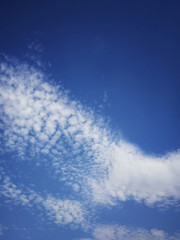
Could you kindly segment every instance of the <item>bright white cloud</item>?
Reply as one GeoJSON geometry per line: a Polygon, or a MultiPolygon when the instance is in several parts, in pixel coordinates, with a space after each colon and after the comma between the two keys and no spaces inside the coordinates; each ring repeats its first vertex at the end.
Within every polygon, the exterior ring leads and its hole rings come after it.
{"type": "MultiPolygon", "coordinates": [[[[18,153],[19,159],[29,159],[36,164],[43,164],[43,161],[48,161],[48,167],[53,171],[56,178],[61,184],[68,184],[72,186],[73,194],[81,198],[84,205],[87,209],[92,204],[115,204],[117,200],[125,201],[130,198],[139,202],[143,201],[149,205],[159,202],[165,204],[169,203],[170,197],[174,201],[179,200],[180,196],[180,151],[169,153],[160,157],[147,155],[135,146],[126,142],[122,139],[114,139],[107,125],[89,109],[80,104],[78,101],[74,101],[53,83],[49,83],[45,74],[27,65],[14,62],[5,59],[0,66],[0,79],[1,83],[0,94],[1,118],[0,127],[2,132],[1,141],[1,153],[12,152],[18,153]]],[[[83,215],[78,201],[64,200],[55,200],[54,196],[49,195],[48,199],[43,199],[39,196],[41,204],[50,216],[57,223],[63,223],[76,222],[78,225],[83,219],[83,215]],[[68,207],[70,210],[66,215],[62,215],[68,207]],[[70,208],[72,204],[75,208],[70,208]]],[[[27,195],[23,195],[16,187],[8,181],[3,183],[4,190],[3,195],[15,199],[27,205],[30,201],[27,195]]]]}
{"type": "Polygon", "coordinates": [[[124,201],[132,197],[139,202],[143,200],[149,205],[158,202],[162,201],[166,202],[169,197],[173,197],[175,199],[179,199],[180,193],[180,183],[179,179],[180,165],[180,156],[179,152],[174,153],[170,153],[166,155],[161,157],[149,156],[143,153],[138,149],[132,145],[122,141],[115,145],[111,145],[113,150],[110,156],[111,162],[107,165],[108,173],[103,179],[93,179],[91,183],[95,198],[98,202],[102,202],[107,201],[109,196],[109,201],[119,199],[124,201]]]}

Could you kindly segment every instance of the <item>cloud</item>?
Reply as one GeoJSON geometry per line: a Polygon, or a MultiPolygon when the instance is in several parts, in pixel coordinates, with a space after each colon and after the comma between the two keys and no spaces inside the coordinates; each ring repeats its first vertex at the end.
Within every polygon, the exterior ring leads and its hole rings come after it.
{"type": "Polygon", "coordinates": [[[122,240],[120,239],[127,240],[176,240],[180,239],[180,234],[178,233],[173,234],[175,235],[170,235],[165,232],[162,230],[154,229],[148,230],[140,228],[129,228],[125,226],[111,225],[100,225],[96,227],[95,227],[92,234],[92,238],[82,238],[79,240],[102,240],[106,239],[107,240],[122,240]]]}
{"type": "Polygon", "coordinates": [[[21,183],[21,187],[19,187],[13,183],[9,177],[3,174],[2,176],[1,174],[1,185],[0,196],[2,196],[6,197],[5,203],[6,201],[7,203],[11,202],[16,205],[21,205],[27,208],[31,209],[32,207],[36,207],[41,209],[52,221],[59,225],[60,224],[71,224],[72,227],[76,225],[80,225],[85,224],[84,215],[83,209],[80,203],[77,201],[66,199],[67,200],[62,199],[52,196],[49,194],[45,197],[31,189],[24,187],[21,183]]]}
{"type": "Polygon", "coordinates": [[[81,224],[85,221],[84,218],[82,209],[81,205],[78,201],[64,200],[57,199],[52,196],[48,196],[46,200],[43,201],[43,205],[46,209],[47,210],[49,215],[54,219],[55,219],[55,223],[60,224],[67,224],[71,223],[76,224],[81,224]]]}
{"type": "MultiPolygon", "coordinates": [[[[44,199],[36,193],[34,199],[38,199],[41,206],[54,221],[59,224],[74,222],[78,224],[83,221],[82,207],[89,211],[92,206],[103,204],[104,206],[113,205],[118,201],[125,201],[129,199],[133,199],[138,202],[144,201],[147,205],[152,205],[158,203],[165,205],[173,203],[179,200],[180,194],[180,150],[160,156],[152,156],[145,153],[136,146],[125,141],[121,138],[118,139],[113,137],[113,130],[109,129],[103,118],[97,117],[95,112],[76,101],[69,96],[58,86],[49,79],[45,73],[26,64],[6,58],[0,63],[0,79],[1,83],[0,94],[1,118],[0,126],[1,132],[1,154],[10,153],[16,155],[17,166],[19,161],[30,161],[36,165],[41,165],[48,168],[51,171],[52,175],[61,186],[71,186],[71,192],[66,192],[67,196],[63,196],[63,199],[56,199],[50,192],[44,199]]],[[[10,181],[7,176],[3,183],[3,195],[27,206],[32,202],[35,204],[36,200],[30,201],[30,193],[22,194],[15,184],[10,181]]],[[[63,195],[64,193],[58,192],[63,195]]]]}

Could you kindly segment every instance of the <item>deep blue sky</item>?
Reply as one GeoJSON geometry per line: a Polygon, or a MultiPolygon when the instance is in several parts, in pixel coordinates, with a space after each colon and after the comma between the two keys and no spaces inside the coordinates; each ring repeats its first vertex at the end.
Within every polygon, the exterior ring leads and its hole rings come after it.
{"type": "MultiPolygon", "coordinates": [[[[158,156],[175,151],[180,148],[180,59],[180,1],[114,1],[86,0],[74,1],[0,1],[0,53],[20,60],[34,66],[52,78],[55,83],[68,90],[70,97],[78,100],[86,110],[93,109],[95,113],[109,123],[109,127],[112,133],[139,147],[144,153],[158,156]]],[[[118,203],[114,208],[98,205],[96,217],[100,217],[100,224],[117,224],[149,230],[156,228],[172,234],[180,229],[179,222],[180,222],[179,211],[174,204],[166,210],[138,203],[133,191],[129,194],[131,200],[126,202],[117,199],[118,203]]],[[[19,148],[15,148],[7,154],[6,149],[2,144],[6,151],[1,154],[3,171],[11,175],[11,180],[21,187],[21,183],[29,187],[24,191],[29,191],[30,184],[34,184],[33,189],[44,194],[49,191],[53,194],[59,189],[52,171],[48,172],[49,166],[47,162],[46,171],[35,167],[30,163],[18,162],[19,148]],[[22,174],[24,177],[16,178],[22,174]],[[37,187],[35,182],[39,182],[37,187]]],[[[18,226],[23,225],[25,218],[29,224],[29,236],[33,239],[48,239],[53,237],[57,239],[61,234],[66,239],[74,239],[87,236],[94,240],[102,240],[94,233],[93,238],[86,233],[81,236],[69,227],[59,227],[52,224],[56,231],[34,229],[33,218],[26,211],[7,206],[3,196],[1,207],[2,215],[0,223],[4,229],[4,240],[25,239],[26,234],[20,229],[21,235],[15,236],[14,224],[18,221],[18,226]],[[32,229],[37,234],[33,235],[32,229]]],[[[28,141],[25,158],[37,158],[31,155],[32,147],[28,141]]],[[[43,158],[51,160],[52,155],[43,155],[37,155],[38,161],[43,158]]],[[[81,150],[81,155],[89,165],[90,159],[86,159],[86,150],[81,150]]],[[[172,179],[177,179],[175,186],[179,189],[179,181],[175,171],[172,179]]],[[[167,189],[167,196],[177,199],[177,192],[170,195],[167,189]]],[[[71,158],[69,166],[76,152],[71,155],[67,155],[65,161],[71,158]]],[[[41,215],[37,206],[33,214],[41,215]]],[[[179,157],[178,153],[171,158],[172,162],[179,157]]],[[[70,192],[67,186],[62,195],[70,192]]],[[[128,150],[128,154],[134,156],[133,150],[128,150]]],[[[86,165],[81,168],[86,171],[86,165]]],[[[63,142],[64,149],[67,143],[63,142]]],[[[70,146],[67,151],[72,151],[70,146]]],[[[2,105],[6,104],[5,100],[2,105]]],[[[147,195],[144,199],[148,199],[147,195]]]]}

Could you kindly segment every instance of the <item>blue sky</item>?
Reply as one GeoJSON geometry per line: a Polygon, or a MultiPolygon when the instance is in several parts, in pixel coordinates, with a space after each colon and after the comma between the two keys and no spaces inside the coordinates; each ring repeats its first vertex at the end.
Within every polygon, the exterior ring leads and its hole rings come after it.
{"type": "Polygon", "coordinates": [[[180,82],[179,58],[180,52],[180,35],[179,31],[180,23],[179,10],[180,6],[179,1],[56,1],[2,2],[0,9],[0,129],[0,239],[6,240],[37,239],[98,240],[175,240],[180,239],[180,215],[179,211],[180,187],[180,126],[179,94],[180,82]]]}

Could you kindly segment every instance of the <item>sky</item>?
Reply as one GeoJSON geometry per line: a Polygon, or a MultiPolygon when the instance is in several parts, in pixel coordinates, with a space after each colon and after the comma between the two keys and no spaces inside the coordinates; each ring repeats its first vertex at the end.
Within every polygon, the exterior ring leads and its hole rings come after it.
{"type": "Polygon", "coordinates": [[[43,1],[1,1],[0,6],[0,239],[5,240],[47,240],[52,239],[77,240],[180,240],[180,107],[180,67],[180,30],[179,1],[147,1],[81,0],[43,1]]]}

